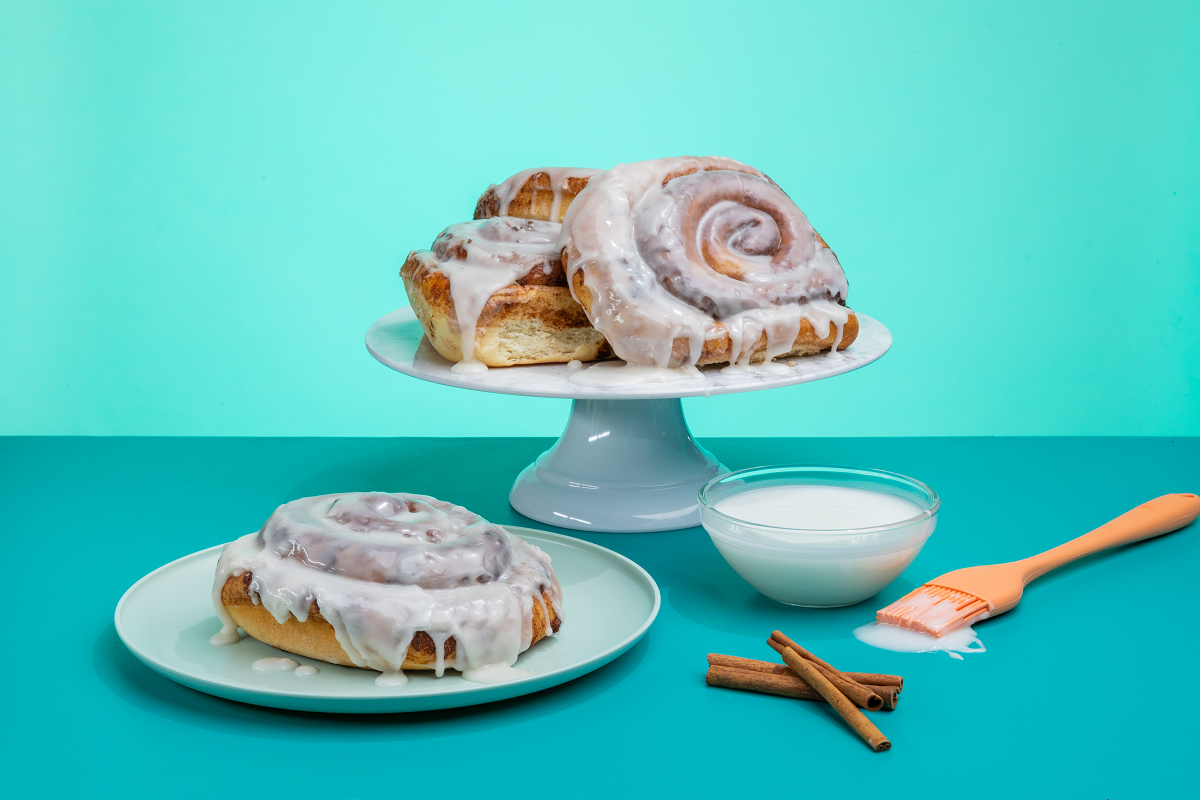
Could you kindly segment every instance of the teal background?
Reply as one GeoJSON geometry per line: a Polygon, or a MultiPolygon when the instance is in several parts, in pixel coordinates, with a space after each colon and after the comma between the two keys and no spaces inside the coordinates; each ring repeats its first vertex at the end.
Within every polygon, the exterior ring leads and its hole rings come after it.
{"type": "Polygon", "coordinates": [[[0,2],[0,434],[363,436],[558,434],[569,404],[462,392],[400,377],[372,361],[361,343],[368,324],[405,301],[397,272],[407,250],[427,246],[444,225],[468,217],[481,190],[524,166],[595,166],[686,153],[731,155],[765,170],[796,198],[840,256],[851,282],[850,305],[890,326],[897,345],[878,365],[833,381],[756,394],[687,401],[689,420],[698,435],[1200,435],[1200,201],[1200,5],[1193,3],[647,3],[561,4],[33,3],[0,2]]]}

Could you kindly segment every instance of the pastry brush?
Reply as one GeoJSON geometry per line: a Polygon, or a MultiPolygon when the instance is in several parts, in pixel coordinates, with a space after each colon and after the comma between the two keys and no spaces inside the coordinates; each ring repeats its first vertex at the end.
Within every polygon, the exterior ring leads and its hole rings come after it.
{"type": "Polygon", "coordinates": [[[932,580],[877,612],[877,623],[896,626],[940,637],[955,629],[1008,611],[1020,602],[1024,587],[1034,579],[1065,564],[1094,553],[1168,533],[1188,525],[1200,515],[1200,497],[1195,494],[1169,494],[1144,503],[1094,530],[1055,548],[1019,561],[955,570],[932,580]]]}

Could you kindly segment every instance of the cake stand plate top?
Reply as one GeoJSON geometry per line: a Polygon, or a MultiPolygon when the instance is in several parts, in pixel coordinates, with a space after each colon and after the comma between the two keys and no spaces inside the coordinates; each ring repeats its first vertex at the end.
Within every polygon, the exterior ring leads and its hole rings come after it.
{"type": "Polygon", "coordinates": [[[723,374],[720,367],[701,368],[702,377],[663,383],[645,383],[613,388],[596,388],[569,382],[571,371],[566,364],[543,364],[494,368],[480,375],[461,375],[451,372],[452,363],[440,356],[428,341],[411,308],[403,307],[377,320],[366,333],[366,348],[378,361],[399,372],[431,382],[480,391],[525,396],[576,399],[663,399],[728,394],[767,389],[809,382],[849,372],[877,360],[891,347],[892,335],[883,323],[859,313],[859,335],[850,347],[835,354],[823,354],[790,359],[794,365],[785,372],[753,374],[723,374]]]}

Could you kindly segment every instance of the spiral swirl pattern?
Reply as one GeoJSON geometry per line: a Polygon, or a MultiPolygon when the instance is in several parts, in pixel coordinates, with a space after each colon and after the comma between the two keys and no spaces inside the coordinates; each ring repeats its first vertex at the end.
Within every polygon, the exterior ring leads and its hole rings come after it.
{"type": "Polygon", "coordinates": [[[333,627],[338,643],[354,664],[387,672],[400,671],[416,632],[425,632],[437,643],[439,671],[442,644],[453,636],[456,642],[454,666],[460,669],[511,663],[532,643],[533,605],[538,603],[545,619],[561,618],[561,591],[546,554],[464,508],[423,495],[374,492],[308,497],[280,506],[260,531],[228,544],[219,559],[212,597],[227,632],[236,641],[236,626],[220,599],[228,578],[249,573],[249,595],[283,625],[292,617],[303,623],[314,606],[333,627]]]}
{"type": "Polygon", "coordinates": [[[442,231],[435,240],[430,251],[431,260],[438,266],[457,261],[494,268],[503,267],[517,275],[513,280],[538,269],[546,275],[560,265],[560,254],[555,245],[561,229],[560,224],[512,217],[495,217],[452,224],[442,231]]]}
{"type": "Polygon", "coordinates": [[[620,357],[637,366],[672,367],[695,365],[706,352],[706,342],[729,336],[727,361],[747,363],[765,339],[766,359],[789,351],[806,321],[819,336],[828,337],[833,327],[839,332],[849,317],[844,302],[849,287],[835,255],[784,191],[758,170],[730,159],[710,157],[665,159],[622,165],[592,178],[567,211],[562,234],[567,275],[596,328],[602,332],[620,357]]]}
{"type": "Polygon", "coordinates": [[[512,547],[504,531],[462,507],[420,495],[367,493],[294,501],[273,514],[259,534],[264,547],[280,558],[291,558],[312,569],[367,582],[420,587],[424,589],[445,589],[497,581],[512,564],[512,547]]]}

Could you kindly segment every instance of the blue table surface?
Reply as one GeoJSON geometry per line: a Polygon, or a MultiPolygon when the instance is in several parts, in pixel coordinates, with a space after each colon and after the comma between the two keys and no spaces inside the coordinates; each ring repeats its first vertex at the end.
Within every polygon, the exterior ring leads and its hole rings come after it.
{"type": "Polygon", "coordinates": [[[507,506],[507,489],[517,472],[551,442],[541,439],[0,438],[0,497],[7,512],[7,541],[18,557],[10,566],[10,645],[4,667],[5,762],[0,785],[7,796],[213,797],[233,791],[280,798],[343,798],[536,795],[548,788],[570,797],[671,793],[797,796],[1010,798],[1022,794],[1101,798],[1163,797],[1195,792],[1190,772],[1195,724],[1188,692],[1196,673],[1195,568],[1200,556],[1200,525],[1063,568],[1031,585],[1020,607],[977,628],[989,652],[955,661],[942,654],[897,654],[866,647],[850,635],[878,609],[925,580],[954,568],[1023,557],[1079,535],[1155,495],[1200,490],[1200,439],[914,439],[712,439],[703,443],[731,469],[769,463],[826,463],[877,467],[917,477],[941,492],[943,505],[936,534],[905,574],[871,601],[843,610],[807,610],[781,606],[757,594],[726,565],[701,529],[651,534],[575,534],[633,558],[653,575],[664,593],[661,614],[645,638],[619,660],[573,682],[530,696],[484,706],[408,715],[342,716],[279,711],[222,700],[177,685],[137,663],[115,635],[111,614],[122,593],[142,575],[171,560],[257,528],[278,504],[297,497],[338,491],[382,489],[430,494],[465,505],[495,522],[537,526],[507,506]],[[907,682],[898,711],[872,716],[894,747],[874,755],[825,705],[712,688],[703,683],[708,651],[773,659],[763,640],[777,627],[842,669],[903,674],[907,682]]]}

